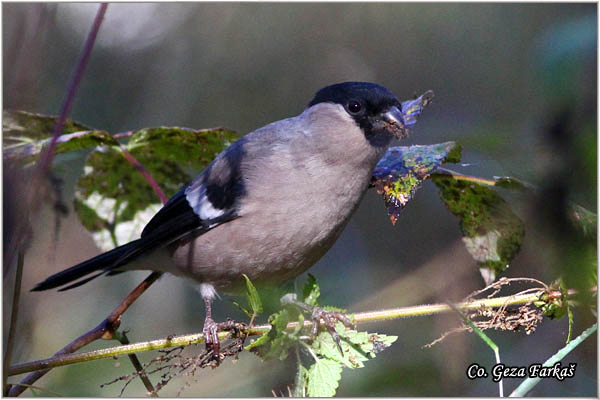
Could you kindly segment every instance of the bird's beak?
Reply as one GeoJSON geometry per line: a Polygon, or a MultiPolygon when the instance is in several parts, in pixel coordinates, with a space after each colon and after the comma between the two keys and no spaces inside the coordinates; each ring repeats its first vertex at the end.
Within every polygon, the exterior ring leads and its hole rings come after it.
{"type": "Polygon", "coordinates": [[[382,119],[384,122],[387,130],[400,140],[408,136],[408,132],[405,125],[402,112],[397,106],[393,106],[386,111],[386,112],[382,114],[382,119]]]}

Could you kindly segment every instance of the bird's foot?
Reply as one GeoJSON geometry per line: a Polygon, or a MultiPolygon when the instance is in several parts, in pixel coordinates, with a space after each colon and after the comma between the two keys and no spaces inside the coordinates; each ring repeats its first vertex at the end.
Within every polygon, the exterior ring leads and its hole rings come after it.
{"type": "Polygon", "coordinates": [[[243,324],[237,323],[233,320],[229,318],[224,322],[216,323],[212,318],[208,317],[205,321],[203,329],[203,333],[205,338],[205,343],[207,352],[212,352],[215,358],[220,358],[220,340],[218,336],[218,332],[229,331],[234,331],[234,335],[239,334],[239,331],[243,329],[243,324]]]}
{"type": "Polygon", "coordinates": [[[324,326],[328,330],[337,346],[339,351],[343,356],[343,351],[340,342],[340,335],[336,332],[335,326],[338,321],[348,328],[355,329],[355,325],[351,321],[344,313],[336,311],[327,311],[320,307],[314,307],[312,313],[311,318],[313,322],[312,335],[316,337],[320,326],[324,326]]]}

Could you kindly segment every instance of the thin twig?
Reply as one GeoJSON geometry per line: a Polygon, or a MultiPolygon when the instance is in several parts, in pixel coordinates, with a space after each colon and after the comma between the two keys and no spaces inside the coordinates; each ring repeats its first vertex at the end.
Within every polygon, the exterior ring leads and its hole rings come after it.
{"type": "Polygon", "coordinates": [[[124,145],[121,145],[122,154],[127,161],[134,166],[137,170],[146,180],[154,190],[164,205],[168,200],[164,193],[146,168],[128,151],[124,145]]]}
{"type": "MultiPolygon", "coordinates": [[[[120,324],[120,317],[138,297],[163,274],[158,272],[153,272],[125,298],[121,304],[115,308],[111,314],[95,328],[71,342],[53,356],[55,358],[71,354],[86,345],[101,338],[110,339],[120,324]]],[[[27,389],[27,385],[31,385],[49,371],[48,367],[32,369],[23,372],[35,371],[22,380],[21,385],[12,387],[7,396],[17,396],[27,389]]],[[[11,375],[9,373],[12,368],[7,368],[7,375],[11,375]]]]}
{"type": "Polygon", "coordinates": [[[6,372],[11,363],[14,346],[15,335],[19,308],[20,297],[22,276],[24,260],[24,255],[21,250],[18,254],[14,287],[13,296],[11,307],[11,313],[6,348],[3,364],[3,393],[7,393],[9,389],[7,386],[7,380],[8,376],[6,372]]]}
{"type": "MultiPolygon", "coordinates": [[[[148,377],[136,354],[129,354],[128,356],[130,360],[137,372],[145,387],[147,391],[151,397],[158,397],[156,391],[148,377]]],[[[131,344],[125,332],[115,332],[115,336],[120,343],[124,345],[131,344]]]]}
{"type": "Polygon", "coordinates": [[[57,140],[61,133],[66,119],[69,114],[72,107],[75,96],[77,92],[94,45],[98,33],[108,5],[107,3],[101,3],[94,20],[81,53],[74,72],[65,98],[62,104],[59,116],[55,124],[53,132],[53,138],[45,151],[40,158],[39,165],[42,171],[48,171],[53,155],[57,140]]]}

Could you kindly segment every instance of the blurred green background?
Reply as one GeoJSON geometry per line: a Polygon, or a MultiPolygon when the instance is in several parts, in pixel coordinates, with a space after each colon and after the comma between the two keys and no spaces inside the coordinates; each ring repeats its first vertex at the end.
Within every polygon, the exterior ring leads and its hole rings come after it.
{"type": "MultiPolygon", "coordinates": [[[[71,116],[82,123],[114,133],[151,126],[171,125],[201,128],[224,126],[245,134],[269,122],[299,114],[319,87],[346,80],[374,81],[389,88],[404,100],[431,88],[437,94],[405,144],[429,144],[456,139],[465,147],[461,172],[479,176],[512,175],[540,186],[545,196],[542,202],[529,202],[507,193],[526,225],[525,243],[504,276],[537,278],[548,283],[557,278],[565,261],[579,263],[579,254],[567,258],[576,242],[560,223],[560,199],[568,198],[596,212],[597,186],[597,4],[593,4],[311,3],[207,3],[199,4],[110,4],[71,116]]],[[[395,227],[390,224],[380,197],[371,190],[334,248],[310,271],[320,281],[323,302],[358,311],[457,300],[484,285],[479,272],[462,244],[457,220],[445,209],[433,184],[428,181],[406,208],[395,227]]],[[[455,315],[375,323],[366,329],[399,336],[397,343],[360,370],[344,371],[339,396],[497,396],[497,385],[489,380],[469,381],[464,372],[473,361],[488,367],[494,364],[492,352],[474,334],[453,335],[431,349],[421,348],[458,324],[455,315]]],[[[3,3],[3,107],[49,114],[57,114],[71,73],[98,6],[90,3],[19,4],[3,3]]],[[[68,292],[23,293],[14,362],[23,362],[46,357],[95,325],[148,273],[139,272],[104,278],[68,292]]],[[[123,317],[132,342],[200,331],[204,317],[201,299],[190,285],[167,276],[147,292],[123,317]]],[[[48,206],[33,223],[34,235],[26,256],[23,286],[26,290],[50,274],[99,253],[92,240],[72,212],[61,222],[57,243],[54,239],[54,212],[48,206]]],[[[269,396],[293,383],[293,362],[264,362],[245,352],[235,366],[229,361],[214,371],[206,370],[194,378],[183,396],[269,396]]],[[[66,396],[118,396],[122,384],[99,388],[101,384],[132,371],[127,359],[99,361],[56,369],[36,384],[66,396]]],[[[487,333],[499,345],[503,363],[520,366],[544,361],[565,343],[568,324],[565,320],[545,320],[534,334],[499,332],[487,333]]],[[[595,335],[562,361],[579,364],[574,378],[563,381],[545,380],[531,392],[536,396],[597,396],[597,348],[595,335]]],[[[59,171],[65,179],[65,199],[72,205],[73,184],[83,165],[84,153],[59,171]]],[[[216,318],[242,317],[227,298],[215,307],[216,318]]],[[[575,309],[575,334],[593,323],[589,310],[575,309]]],[[[10,306],[12,272],[4,282],[4,323],[10,306]]],[[[135,380],[126,390],[125,396],[143,396],[146,390],[135,380]]],[[[165,388],[161,395],[175,395],[184,382],[178,379],[165,388]]],[[[510,392],[520,380],[505,380],[505,392],[510,392]]],[[[105,347],[115,343],[99,342],[89,348],[105,347]]]]}

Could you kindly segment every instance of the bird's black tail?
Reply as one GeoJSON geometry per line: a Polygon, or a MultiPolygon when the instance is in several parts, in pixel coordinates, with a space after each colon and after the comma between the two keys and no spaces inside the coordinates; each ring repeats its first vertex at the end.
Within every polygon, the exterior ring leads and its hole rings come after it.
{"type": "MultiPolygon", "coordinates": [[[[96,271],[101,271],[93,275],[60,290],[67,290],[81,285],[101,275],[129,262],[136,254],[135,249],[138,245],[139,239],[138,239],[92,258],[55,274],[35,286],[31,291],[41,291],[55,288],[67,284],[84,277],[96,271]]],[[[119,271],[111,271],[115,273],[119,271]]]]}

